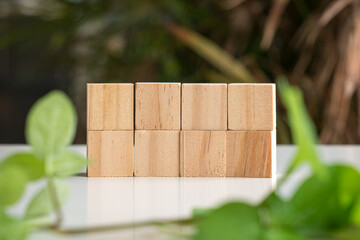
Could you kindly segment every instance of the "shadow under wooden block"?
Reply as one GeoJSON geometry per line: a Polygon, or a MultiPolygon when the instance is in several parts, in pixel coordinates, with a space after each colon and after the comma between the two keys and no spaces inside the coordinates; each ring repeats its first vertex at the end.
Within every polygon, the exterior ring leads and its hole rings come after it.
{"type": "Polygon", "coordinates": [[[179,131],[173,131],[135,130],[135,176],[150,177],[179,177],[179,131]]]}
{"type": "Polygon", "coordinates": [[[271,178],[275,169],[275,161],[276,131],[227,131],[227,164],[226,173],[227,177],[243,177],[266,178],[271,178]]]}
{"type": "Polygon", "coordinates": [[[180,83],[135,83],[135,130],[180,130],[180,83]]]}
{"type": "Polygon", "coordinates": [[[226,131],[181,131],[180,148],[180,174],[184,177],[226,177],[226,131]]]}
{"type": "Polygon", "coordinates": [[[275,129],[276,121],[276,109],[275,88],[275,84],[228,84],[228,130],[242,130],[246,131],[251,130],[268,130],[270,131],[275,129]]]}
{"type": "Polygon", "coordinates": [[[227,130],[227,84],[182,84],[182,130],[227,130]]]}
{"type": "Polygon", "coordinates": [[[87,126],[88,130],[133,130],[134,100],[134,92],[133,84],[112,84],[87,84],[87,120],[88,118],[87,126]]]}
{"type": "Polygon", "coordinates": [[[88,158],[92,161],[87,170],[87,175],[90,177],[122,177],[133,176],[133,131],[88,131],[87,148],[87,152],[88,158]]]}

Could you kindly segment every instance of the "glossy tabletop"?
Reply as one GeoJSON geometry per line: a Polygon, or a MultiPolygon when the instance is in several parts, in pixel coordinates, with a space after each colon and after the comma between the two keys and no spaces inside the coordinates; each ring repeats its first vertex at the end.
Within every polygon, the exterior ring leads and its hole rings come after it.
{"type": "MultiPolygon", "coordinates": [[[[280,179],[296,150],[295,146],[277,146],[277,176],[272,179],[242,178],[184,178],[154,177],[88,178],[84,175],[72,177],[67,180],[71,190],[70,198],[63,207],[64,220],[62,228],[71,228],[112,224],[132,223],[149,220],[166,220],[189,217],[193,208],[202,208],[213,207],[231,200],[240,200],[252,203],[257,203],[276,187],[276,180],[280,179]]],[[[73,236],[58,235],[48,231],[38,231],[32,234],[31,239],[128,239],[169,239],[163,230],[152,227],[92,234],[85,234],[73,236]]],[[[360,146],[320,146],[319,149],[326,162],[330,163],[339,162],[350,164],[360,167],[360,146]]],[[[304,177],[310,174],[310,169],[305,165],[294,173],[278,191],[285,197],[290,196],[304,177]]],[[[27,204],[35,192],[43,186],[45,182],[36,182],[28,187],[24,197],[16,206],[11,209],[12,213],[19,215],[24,211],[27,204]]],[[[17,151],[30,149],[24,145],[0,145],[0,158],[17,151]]],[[[87,148],[83,145],[73,145],[71,149],[85,156],[87,148]]]]}

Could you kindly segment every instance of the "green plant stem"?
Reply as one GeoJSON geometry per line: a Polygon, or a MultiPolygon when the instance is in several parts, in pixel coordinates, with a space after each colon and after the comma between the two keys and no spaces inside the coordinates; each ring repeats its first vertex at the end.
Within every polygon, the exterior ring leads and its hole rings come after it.
{"type": "Polygon", "coordinates": [[[52,178],[48,178],[47,182],[47,186],[49,191],[51,201],[54,208],[56,219],[55,227],[58,228],[60,228],[63,218],[62,212],[61,211],[61,207],[59,201],[54,183],[52,178]]]}
{"type": "Polygon", "coordinates": [[[102,226],[90,227],[79,228],[67,229],[62,229],[58,226],[54,225],[54,226],[47,227],[44,229],[49,228],[53,230],[57,233],[59,234],[70,235],[79,234],[92,233],[108,231],[122,230],[152,226],[156,226],[168,224],[181,224],[185,225],[194,223],[196,219],[190,218],[186,218],[184,219],[169,220],[161,221],[147,221],[130,223],[113,225],[102,226]]]}

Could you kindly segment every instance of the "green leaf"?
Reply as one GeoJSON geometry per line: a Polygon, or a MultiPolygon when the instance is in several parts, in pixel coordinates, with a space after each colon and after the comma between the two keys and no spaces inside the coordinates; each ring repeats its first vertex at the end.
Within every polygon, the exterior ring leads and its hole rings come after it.
{"type": "Polygon", "coordinates": [[[215,209],[207,208],[197,208],[193,209],[193,217],[196,218],[201,218],[206,217],[215,209]]]}
{"type": "Polygon", "coordinates": [[[328,232],[345,227],[352,223],[355,223],[354,216],[354,211],[356,208],[356,204],[359,200],[360,190],[360,174],[355,169],[348,166],[335,165],[328,167],[329,178],[325,181],[314,175],[305,180],[293,196],[289,201],[284,201],[273,193],[261,204],[262,220],[271,230],[275,225],[277,230],[285,231],[291,234],[300,234],[304,236],[316,237],[322,236],[328,232]]]}
{"type": "Polygon", "coordinates": [[[289,216],[292,216],[292,220],[288,224],[300,230],[309,234],[313,233],[329,231],[347,226],[350,224],[355,204],[354,203],[359,200],[360,188],[360,177],[358,172],[353,168],[346,166],[339,166],[337,165],[329,167],[329,181],[323,181],[315,176],[308,178],[300,187],[289,202],[289,216]]]}
{"type": "Polygon", "coordinates": [[[3,212],[0,212],[0,239],[3,240],[23,240],[27,239],[30,230],[29,226],[26,225],[26,223],[18,219],[10,217],[3,212]]]}
{"type": "MultiPolygon", "coordinates": [[[[53,206],[49,188],[49,185],[47,185],[35,195],[29,204],[26,211],[25,216],[27,218],[40,217],[48,214],[54,211],[54,206],[53,206]]],[[[60,205],[64,204],[68,198],[69,194],[69,188],[67,184],[60,180],[56,180],[55,179],[54,184],[56,190],[56,194],[60,205]]]]}
{"type": "Polygon", "coordinates": [[[11,155],[3,160],[0,164],[0,172],[4,169],[13,166],[21,168],[23,170],[27,177],[28,181],[32,181],[37,180],[44,176],[44,163],[37,158],[33,153],[17,153],[12,155],[11,155]]]}
{"type": "Polygon", "coordinates": [[[315,127],[310,118],[307,112],[300,89],[290,86],[287,81],[284,77],[278,77],[277,83],[281,98],[287,110],[289,123],[294,143],[298,146],[298,149],[296,155],[287,172],[287,175],[294,170],[298,166],[303,163],[308,162],[311,166],[315,174],[322,179],[326,178],[327,173],[325,165],[321,162],[320,158],[316,149],[317,140],[317,136],[315,127]]]}
{"type": "Polygon", "coordinates": [[[285,229],[278,229],[272,228],[268,230],[267,230],[265,234],[264,235],[264,240],[305,240],[305,238],[289,230],[285,229]]]}
{"type": "Polygon", "coordinates": [[[195,32],[175,24],[168,24],[166,27],[167,30],[200,56],[202,57],[225,74],[231,79],[235,79],[235,82],[256,82],[255,78],[241,62],[235,59],[225,51],[213,42],[195,32]]]}
{"type": "Polygon", "coordinates": [[[36,102],[29,112],[26,123],[25,135],[27,141],[34,149],[36,153],[43,159],[48,161],[55,155],[63,151],[65,147],[72,143],[75,135],[77,119],[76,113],[73,105],[69,98],[61,91],[52,91],[36,102]]]}
{"type": "Polygon", "coordinates": [[[61,177],[66,177],[71,176],[77,173],[81,170],[87,165],[87,161],[85,158],[78,154],[71,152],[66,151],[56,156],[51,163],[53,171],[52,175],[54,176],[61,177]]]}
{"type": "Polygon", "coordinates": [[[27,182],[27,177],[25,172],[19,167],[18,167],[13,166],[2,169],[0,173],[0,207],[5,206],[11,205],[17,202],[21,197],[25,189],[27,182]]]}
{"type": "Polygon", "coordinates": [[[243,203],[230,203],[212,211],[205,219],[201,221],[198,227],[197,232],[194,237],[194,239],[201,240],[220,240],[218,239],[227,240],[240,240],[244,239],[249,240],[259,240],[262,234],[262,230],[260,224],[259,217],[257,212],[257,208],[243,203]]]}
{"type": "Polygon", "coordinates": [[[360,229],[358,228],[352,227],[348,227],[331,233],[332,238],[330,239],[341,240],[356,240],[360,239],[360,229]]]}

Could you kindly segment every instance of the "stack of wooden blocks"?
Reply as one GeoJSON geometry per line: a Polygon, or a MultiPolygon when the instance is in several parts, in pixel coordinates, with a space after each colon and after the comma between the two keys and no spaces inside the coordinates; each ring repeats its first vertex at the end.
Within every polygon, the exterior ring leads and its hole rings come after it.
{"type": "Polygon", "coordinates": [[[275,84],[191,84],[169,83],[136,83],[134,96],[134,84],[88,84],[88,158],[92,160],[92,164],[88,168],[88,176],[95,177],[115,176],[170,177],[272,177],[275,169],[275,147],[276,143],[275,114],[275,84]]]}

